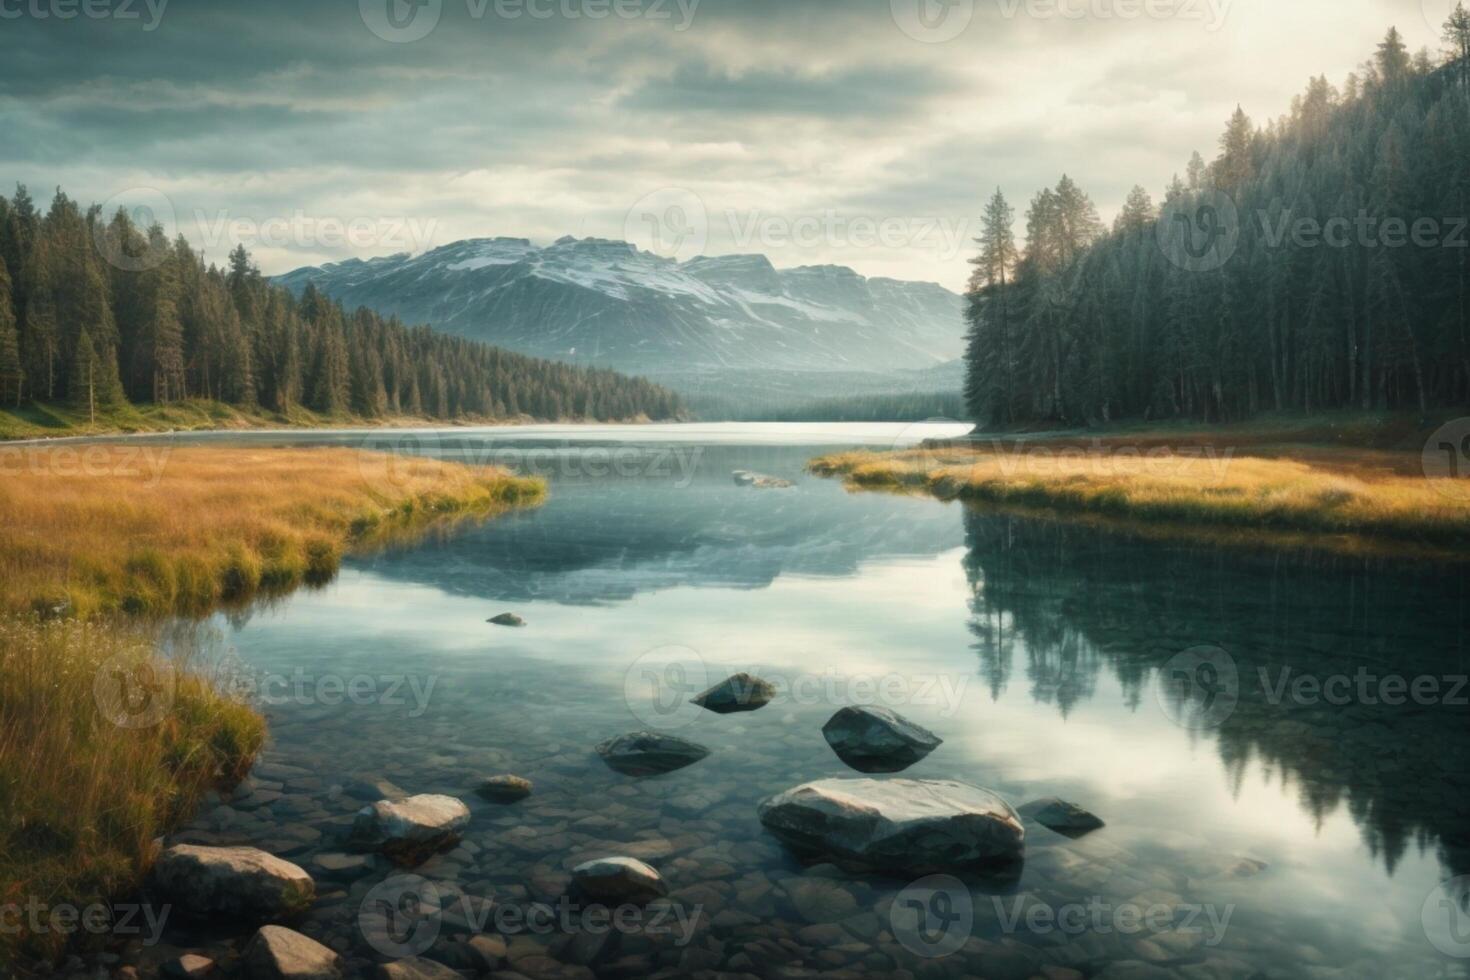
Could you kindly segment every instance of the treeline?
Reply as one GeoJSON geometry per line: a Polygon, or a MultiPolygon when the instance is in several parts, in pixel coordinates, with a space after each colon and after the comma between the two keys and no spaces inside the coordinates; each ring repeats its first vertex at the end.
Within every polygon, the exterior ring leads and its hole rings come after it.
{"type": "Polygon", "coordinates": [[[59,189],[44,217],[22,185],[10,200],[0,195],[0,405],[20,407],[28,400],[64,405],[95,414],[131,403],[167,403],[189,398],[211,399],[243,408],[261,408],[285,414],[301,406],[327,416],[369,419],[397,415],[433,418],[671,419],[684,412],[677,395],[653,383],[611,372],[542,361],[399,322],[362,308],[350,313],[309,285],[300,298],[266,281],[241,245],[232,252],[224,269],[208,263],[183,237],[169,242],[161,227],[139,228],[123,209],[109,218],[96,205],[84,212],[59,189]]]}
{"type": "Polygon", "coordinates": [[[1336,408],[1425,410],[1470,403],[1470,33],[1470,14],[1461,3],[1444,28],[1449,54],[1408,53],[1397,30],[1390,30],[1371,59],[1340,88],[1315,77],[1287,115],[1258,128],[1239,108],[1229,122],[1213,162],[1195,153],[1184,178],[1174,177],[1159,208],[1143,188],[1135,187],[1111,229],[1105,229],[1087,195],[1068,177],[1036,195],[1026,213],[1024,250],[1016,244],[1013,209],[999,190],[987,205],[969,295],[966,401],[972,418],[1000,426],[1043,420],[1090,424],[1125,418],[1241,419],[1266,410],[1311,411],[1336,408]]]}
{"type": "Polygon", "coordinates": [[[856,395],[815,400],[811,402],[747,413],[743,417],[753,421],[788,422],[918,422],[938,419],[957,420],[965,418],[966,409],[963,396],[958,392],[913,392],[905,393],[856,395]]]}

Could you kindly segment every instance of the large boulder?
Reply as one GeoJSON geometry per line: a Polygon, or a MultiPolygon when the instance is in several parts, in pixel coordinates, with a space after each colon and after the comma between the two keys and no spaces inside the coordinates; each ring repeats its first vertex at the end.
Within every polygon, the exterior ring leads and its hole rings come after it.
{"type": "Polygon", "coordinates": [[[580,897],[612,905],[628,903],[642,904],[667,895],[669,890],[661,875],[648,864],[631,857],[615,856],[591,860],[572,868],[573,885],[580,897]]]}
{"type": "Polygon", "coordinates": [[[671,735],[642,731],[623,735],[604,741],[596,746],[595,751],[609,767],[623,774],[635,776],[647,776],[675,771],[699,761],[710,753],[706,747],[671,735]]]}
{"type": "Polygon", "coordinates": [[[1073,803],[1053,797],[1036,800],[1022,806],[1017,810],[1021,815],[1065,836],[1076,838],[1103,827],[1105,822],[1092,813],[1073,803]]]}
{"type": "Polygon", "coordinates": [[[905,874],[927,874],[941,871],[993,869],[1017,863],[1024,855],[1024,828],[1016,812],[997,794],[962,782],[906,779],[833,778],[803,784],[762,802],[757,812],[765,828],[801,855],[832,859],[905,874]]]}
{"type": "Polygon", "coordinates": [[[259,930],[246,947],[243,958],[249,980],[339,980],[343,972],[342,958],[334,951],[314,940],[290,929],[278,926],[265,926],[259,930]]]}
{"type": "Polygon", "coordinates": [[[852,768],[865,773],[889,773],[902,771],[926,756],[941,744],[942,740],[931,732],[886,708],[874,706],[848,706],[837,711],[822,728],[823,735],[839,757],[852,768]]]}
{"type": "Polygon", "coordinates": [[[515,628],[521,628],[527,625],[524,619],[516,614],[507,612],[498,615],[488,620],[489,623],[494,625],[515,628]]]}
{"type": "Polygon", "coordinates": [[[471,818],[466,804],[456,798],[440,795],[417,795],[399,801],[381,800],[360,810],[357,814],[349,836],[350,845],[359,850],[381,851],[397,864],[408,866],[416,865],[435,853],[455,845],[471,818]]]}
{"type": "Polygon", "coordinates": [[[151,884],[173,905],[192,914],[211,915],[254,922],[262,922],[289,918],[307,909],[315,898],[315,883],[306,871],[296,865],[252,847],[215,847],[181,844],[167,848],[161,852],[151,871],[151,884]]]}
{"type": "Polygon", "coordinates": [[[771,683],[747,673],[738,673],[711,687],[691,700],[695,704],[715,713],[722,714],[753,711],[765,706],[776,696],[776,688],[771,683]]]}

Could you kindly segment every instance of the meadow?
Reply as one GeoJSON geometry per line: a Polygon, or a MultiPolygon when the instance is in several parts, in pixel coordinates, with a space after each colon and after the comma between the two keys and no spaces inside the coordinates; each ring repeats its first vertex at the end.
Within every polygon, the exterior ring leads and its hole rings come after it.
{"type": "MultiPolygon", "coordinates": [[[[331,577],[346,552],[374,548],[462,520],[483,518],[542,500],[545,484],[494,469],[339,449],[176,448],[117,445],[0,447],[0,905],[26,901],[83,906],[115,898],[136,882],[151,860],[154,840],[192,813],[208,790],[226,790],[245,776],[266,737],[265,722],[253,709],[226,696],[214,686],[191,640],[187,618],[331,577]]],[[[18,951],[45,956],[59,953],[64,936],[7,931],[0,938],[0,964],[18,951]]]]}

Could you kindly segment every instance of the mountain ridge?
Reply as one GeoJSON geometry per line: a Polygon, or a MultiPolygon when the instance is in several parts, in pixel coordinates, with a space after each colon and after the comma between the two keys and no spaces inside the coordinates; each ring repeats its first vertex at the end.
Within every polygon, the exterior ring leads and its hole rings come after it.
{"type": "Polygon", "coordinates": [[[812,265],[778,269],[762,252],[695,257],[682,262],[645,252],[625,241],[565,236],[544,247],[522,237],[468,238],[415,255],[407,253],[299,268],[273,279],[299,294],[309,283],[351,307],[361,306],[533,356],[653,374],[673,372],[772,369],[823,372],[887,372],[931,368],[959,357],[963,347],[963,298],[937,284],[863,275],[844,265],[812,265]]]}

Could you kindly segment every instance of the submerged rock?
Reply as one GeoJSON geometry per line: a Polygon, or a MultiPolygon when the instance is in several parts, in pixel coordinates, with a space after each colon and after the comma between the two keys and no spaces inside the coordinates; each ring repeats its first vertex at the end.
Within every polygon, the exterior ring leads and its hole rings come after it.
{"type": "Polygon", "coordinates": [[[680,769],[699,761],[710,753],[706,747],[671,735],[642,731],[623,735],[603,742],[594,748],[597,753],[610,768],[627,775],[644,776],[666,773],[680,769]]]}
{"type": "Polygon", "coordinates": [[[516,614],[507,612],[494,617],[487,621],[491,624],[500,626],[520,628],[527,625],[524,619],[516,614]]]}
{"type": "Polygon", "coordinates": [[[410,866],[420,863],[433,854],[453,846],[470,820],[469,810],[461,800],[442,795],[418,795],[399,801],[382,800],[359,811],[350,832],[349,843],[357,849],[381,851],[396,863],[410,866]]]}
{"type": "Polygon", "coordinates": [[[658,872],[646,863],[631,857],[615,856],[591,860],[572,868],[573,884],[582,897],[609,904],[644,903],[668,894],[669,888],[658,872]]]}
{"type": "Polygon", "coordinates": [[[151,882],[168,901],[191,914],[221,916],[255,922],[287,918],[308,908],[315,897],[315,883],[307,872],[296,865],[252,847],[215,847],[182,844],[164,849],[151,870],[151,882]]]}
{"type": "Polygon", "coordinates": [[[532,794],[533,786],[531,781],[519,776],[507,774],[489,777],[476,789],[477,795],[491,802],[506,804],[516,802],[532,794]]]}
{"type": "Polygon", "coordinates": [[[1056,832],[1073,837],[1078,837],[1105,826],[1102,820],[1090,812],[1072,803],[1053,797],[1033,801],[1020,807],[1018,813],[1056,832]]]}
{"type": "Polygon", "coordinates": [[[773,684],[747,673],[738,673],[711,687],[691,700],[695,704],[719,714],[754,711],[770,703],[777,693],[773,684]]]}
{"type": "Polygon", "coordinates": [[[889,773],[902,771],[926,756],[941,744],[942,740],[931,732],[886,708],[874,706],[851,706],[842,708],[831,717],[822,730],[827,742],[844,762],[858,771],[869,773],[889,773]]]}
{"type": "Polygon", "coordinates": [[[342,976],[343,968],[342,959],[337,953],[318,942],[293,930],[278,926],[266,926],[258,931],[244,951],[244,959],[250,980],[337,980],[342,976]]]}
{"type": "Polygon", "coordinates": [[[163,963],[160,969],[161,974],[171,980],[202,980],[215,972],[216,964],[212,959],[198,954],[185,954],[163,963]]]}
{"type": "Polygon", "coordinates": [[[791,488],[795,485],[791,481],[776,477],[744,470],[737,470],[732,473],[736,486],[746,486],[761,489],[780,489],[791,488]]]}
{"type": "Polygon", "coordinates": [[[414,957],[381,964],[376,973],[377,980],[464,980],[463,975],[450,967],[422,957],[414,957]]]}
{"type": "Polygon", "coordinates": [[[996,793],[956,781],[851,778],[820,780],[795,787],[761,803],[757,813],[766,829],[798,853],[858,863],[883,870],[919,874],[951,870],[982,869],[1017,863],[1024,855],[1024,828],[1016,812],[996,793]]]}

